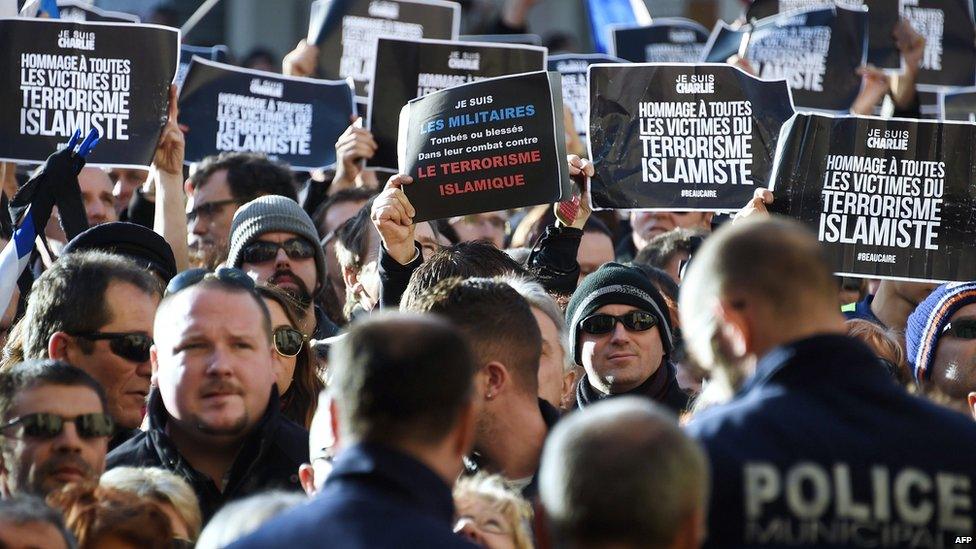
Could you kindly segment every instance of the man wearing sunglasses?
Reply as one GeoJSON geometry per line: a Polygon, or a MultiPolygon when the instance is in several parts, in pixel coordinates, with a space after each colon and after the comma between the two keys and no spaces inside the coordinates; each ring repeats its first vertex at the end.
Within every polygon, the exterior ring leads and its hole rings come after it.
{"type": "Polygon", "coordinates": [[[711,488],[707,547],[784,547],[797,545],[799,531],[804,546],[823,548],[862,546],[950,546],[959,536],[972,537],[976,483],[976,424],[969,418],[909,393],[896,383],[867,345],[847,336],[845,320],[837,306],[837,283],[818,238],[797,221],[778,217],[740,221],[719,230],[703,243],[683,280],[679,308],[687,349],[700,366],[712,372],[713,382],[732,381],[736,394],[727,403],[715,404],[693,417],[686,430],[704,446],[714,472],[711,488]]]}
{"type": "Polygon", "coordinates": [[[184,478],[195,491],[206,521],[226,502],[269,489],[301,490],[296,473],[300,464],[308,461],[308,432],[282,415],[272,365],[271,321],[267,307],[255,291],[252,279],[238,269],[219,269],[214,273],[196,269],[183,272],[172,279],[154,321],[158,335],[152,350],[153,379],[157,388],[150,394],[147,411],[148,428],[114,450],[108,458],[109,466],[163,467],[184,478]]]}
{"type": "Polygon", "coordinates": [[[682,392],[675,378],[677,369],[669,360],[673,345],[668,308],[661,294],[639,269],[609,262],[585,278],[574,293],[566,312],[569,329],[570,351],[587,374],[577,387],[577,404],[580,408],[609,397],[627,394],[649,398],[667,406],[677,414],[688,406],[688,396],[682,392]]]}
{"type": "Polygon", "coordinates": [[[247,272],[256,282],[274,285],[295,297],[303,308],[302,328],[316,339],[324,339],[337,334],[338,328],[315,302],[324,287],[326,268],[324,251],[318,242],[318,234],[311,218],[295,201],[281,196],[264,196],[243,205],[234,217],[231,229],[230,246],[227,265],[247,272]]]}
{"type": "Polygon", "coordinates": [[[258,197],[266,195],[281,195],[297,201],[296,186],[291,173],[287,168],[269,160],[262,155],[250,153],[227,153],[205,158],[187,182],[186,189],[190,199],[187,204],[187,213],[189,229],[188,241],[192,259],[200,266],[214,268],[226,258],[233,216],[238,207],[258,197]]]}
{"type": "Polygon", "coordinates": [[[906,335],[907,358],[912,367],[916,380],[925,391],[935,393],[951,407],[976,418],[976,282],[943,284],[934,290],[915,310],[908,319],[906,335]]]}
{"type": "Polygon", "coordinates": [[[146,398],[149,392],[151,371],[148,352],[153,342],[153,319],[160,297],[159,281],[146,269],[124,257],[99,251],[85,251],[64,255],[33,284],[24,318],[23,356],[26,360],[50,358],[67,362],[85,371],[102,385],[108,400],[108,409],[118,428],[118,432],[109,445],[112,449],[130,436],[141,425],[146,398]]]}
{"type": "Polygon", "coordinates": [[[98,382],[81,370],[60,361],[44,360],[21,363],[0,374],[0,492],[5,498],[27,493],[43,497],[70,482],[96,481],[104,470],[108,441],[113,432],[113,423],[108,414],[105,394],[98,382]]]}

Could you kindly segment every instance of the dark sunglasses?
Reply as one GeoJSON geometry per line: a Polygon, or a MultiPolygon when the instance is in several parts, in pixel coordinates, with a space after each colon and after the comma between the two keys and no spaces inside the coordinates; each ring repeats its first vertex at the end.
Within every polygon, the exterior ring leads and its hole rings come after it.
{"type": "Polygon", "coordinates": [[[166,288],[165,295],[170,295],[186,289],[205,280],[218,280],[222,282],[241,287],[250,291],[255,291],[255,284],[252,278],[243,271],[239,269],[233,268],[222,267],[212,271],[202,268],[191,269],[180,273],[171,279],[166,288]]]}
{"type": "Polygon", "coordinates": [[[942,330],[942,335],[950,335],[953,337],[960,339],[976,339],[976,319],[962,319],[957,321],[948,323],[942,330]]]}
{"type": "Polygon", "coordinates": [[[222,211],[224,207],[231,204],[240,205],[241,201],[234,199],[227,199],[201,204],[199,205],[189,212],[187,214],[188,223],[192,223],[201,217],[208,218],[213,217],[217,212],[222,211]]]}
{"type": "Polygon", "coordinates": [[[259,264],[273,260],[277,255],[279,249],[283,249],[288,257],[293,260],[314,258],[315,254],[315,248],[313,244],[302,238],[292,238],[280,243],[276,242],[262,241],[254,241],[243,248],[241,252],[241,256],[243,263],[259,264]]]}
{"type": "Polygon", "coordinates": [[[310,338],[298,330],[288,326],[279,326],[273,330],[273,341],[276,352],[280,355],[287,357],[294,357],[298,355],[306,341],[310,338]]]}
{"type": "Polygon", "coordinates": [[[580,323],[580,329],[587,333],[596,335],[605,334],[613,331],[618,321],[622,323],[629,331],[645,331],[650,329],[658,324],[658,320],[653,314],[643,311],[636,310],[617,316],[602,313],[594,314],[583,319],[580,323]]]}
{"type": "Polygon", "coordinates": [[[90,341],[109,340],[109,348],[113,354],[130,361],[139,363],[148,361],[150,357],[150,348],[154,342],[152,338],[145,333],[137,332],[86,332],[70,334],[90,341]]]}
{"type": "Polygon", "coordinates": [[[1,431],[17,425],[23,426],[23,436],[38,439],[49,439],[57,437],[63,430],[65,422],[73,422],[79,435],[83,438],[95,438],[112,436],[114,429],[114,422],[109,415],[102,413],[93,413],[79,415],[73,418],[67,418],[51,413],[34,413],[15,418],[0,427],[1,431]]]}

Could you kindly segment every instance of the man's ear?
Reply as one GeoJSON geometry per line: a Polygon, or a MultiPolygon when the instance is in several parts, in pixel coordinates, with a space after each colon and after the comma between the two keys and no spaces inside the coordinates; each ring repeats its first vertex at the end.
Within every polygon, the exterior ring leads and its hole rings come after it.
{"type": "Polygon", "coordinates": [[[745,302],[733,297],[719,299],[716,305],[716,314],[719,319],[719,336],[727,350],[734,357],[740,358],[749,354],[752,349],[752,323],[747,311],[745,302]]]}
{"type": "Polygon", "coordinates": [[[331,447],[337,451],[341,448],[340,435],[340,423],[338,407],[334,398],[329,398],[328,401],[329,416],[330,414],[329,423],[332,431],[333,441],[331,447]]]}
{"type": "Polygon", "coordinates": [[[711,225],[714,214],[713,212],[705,212],[702,219],[702,228],[706,230],[711,230],[711,225]]]}
{"type": "Polygon", "coordinates": [[[681,525],[678,529],[675,537],[670,546],[673,549],[696,549],[700,547],[704,541],[705,535],[705,523],[703,509],[697,508],[690,512],[681,520],[681,525]]]}
{"type": "Polygon", "coordinates": [[[151,387],[158,387],[158,350],[155,344],[150,347],[151,381],[151,387]]]}
{"type": "Polygon", "coordinates": [[[315,495],[314,482],[314,469],[312,465],[308,463],[304,463],[299,466],[298,472],[299,480],[302,487],[306,494],[311,497],[315,495]]]}
{"type": "Polygon", "coordinates": [[[972,414],[975,420],[976,418],[976,392],[969,392],[967,400],[972,414]]]}
{"type": "Polygon", "coordinates": [[[485,391],[480,395],[487,400],[493,400],[506,389],[507,389],[510,383],[510,376],[504,364],[493,360],[482,367],[482,371],[484,374],[484,387],[479,388],[485,391]]]}
{"type": "Polygon", "coordinates": [[[71,336],[61,331],[57,331],[49,337],[47,352],[49,358],[56,360],[68,361],[69,349],[73,346],[74,342],[71,336]]]}

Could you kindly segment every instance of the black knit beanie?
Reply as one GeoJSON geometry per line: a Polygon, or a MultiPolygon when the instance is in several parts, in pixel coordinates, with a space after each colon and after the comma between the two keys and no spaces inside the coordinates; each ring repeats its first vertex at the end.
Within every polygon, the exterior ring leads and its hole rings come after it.
{"type": "Polygon", "coordinates": [[[673,347],[671,332],[669,310],[663,296],[641,271],[635,268],[611,262],[603,265],[584,279],[574,292],[567,308],[566,316],[569,333],[570,350],[577,364],[582,365],[579,342],[579,326],[581,321],[605,305],[616,304],[629,305],[652,314],[657,318],[660,335],[664,348],[665,355],[669,355],[673,347]]]}

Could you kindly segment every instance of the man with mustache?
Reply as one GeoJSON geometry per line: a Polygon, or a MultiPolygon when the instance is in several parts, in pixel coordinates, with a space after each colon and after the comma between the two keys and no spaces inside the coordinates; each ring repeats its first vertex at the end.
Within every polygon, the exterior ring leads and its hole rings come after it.
{"type": "Polygon", "coordinates": [[[244,270],[257,282],[275,285],[294,297],[302,309],[303,330],[317,340],[335,335],[339,329],[313,300],[321,294],[326,278],[326,263],[324,251],[319,244],[316,227],[306,212],[293,200],[280,196],[263,196],[243,205],[234,216],[231,227],[230,248],[226,265],[244,270]]]}
{"type": "Polygon", "coordinates": [[[41,360],[20,363],[0,374],[0,495],[6,498],[27,494],[43,497],[70,482],[96,481],[104,470],[108,441],[113,429],[105,393],[97,381],[83,371],[60,361],[41,360]]]}
{"type": "Polygon", "coordinates": [[[199,269],[183,272],[171,281],[155,319],[158,337],[151,351],[152,375],[156,389],[149,395],[148,428],[108,455],[108,468],[119,466],[162,467],[184,478],[196,492],[204,519],[208,520],[223,503],[269,489],[301,490],[295,470],[308,459],[308,432],[282,415],[272,367],[271,317],[263,300],[255,293],[253,281],[238,269],[218,269],[214,274],[199,269]]]}
{"type": "Polygon", "coordinates": [[[186,181],[185,188],[188,196],[187,211],[189,233],[188,243],[194,263],[213,269],[226,258],[232,219],[239,206],[263,195],[281,195],[297,201],[297,189],[291,173],[286,167],[258,154],[235,152],[211,156],[204,159],[190,178],[186,181]]]}

